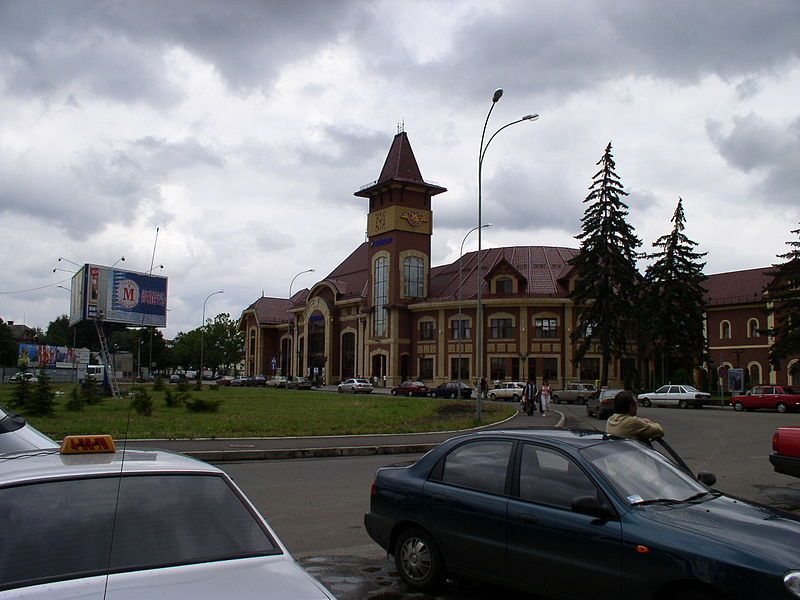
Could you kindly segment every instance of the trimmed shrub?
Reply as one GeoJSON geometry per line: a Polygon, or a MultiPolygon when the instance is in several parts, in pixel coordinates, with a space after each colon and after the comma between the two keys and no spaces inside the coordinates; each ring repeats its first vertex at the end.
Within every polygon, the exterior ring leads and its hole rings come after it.
{"type": "Polygon", "coordinates": [[[164,395],[165,405],[169,408],[173,408],[181,406],[183,403],[183,397],[186,393],[173,393],[171,389],[167,388],[164,391],[164,395]]]}
{"type": "Polygon", "coordinates": [[[153,405],[153,401],[149,393],[144,388],[140,388],[133,392],[133,397],[131,401],[131,405],[138,414],[145,416],[150,416],[152,413],[153,405]]]}
{"type": "Polygon", "coordinates": [[[222,399],[210,399],[202,398],[194,399],[191,395],[187,395],[184,400],[185,405],[190,412],[196,412],[209,413],[218,412],[219,408],[222,403],[222,399]]]}
{"type": "Polygon", "coordinates": [[[65,408],[68,410],[77,412],[83,410],[85,406],[85,402],[83,397],[80,391],[78,386],[74,386],[69,393],[69,397],[65,404],[65,408]]]}

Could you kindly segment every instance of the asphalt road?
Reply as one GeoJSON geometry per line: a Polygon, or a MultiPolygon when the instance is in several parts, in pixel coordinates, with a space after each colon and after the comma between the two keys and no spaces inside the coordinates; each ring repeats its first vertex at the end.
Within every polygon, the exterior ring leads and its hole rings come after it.
{"type": "MultiPolygon", "coordinates": [[[[370,486],[375,470],[382,466],[415,459],[418,455],[401,455],[229,463],[217,464],[235,479],[266,517],[292,553],[304,566],[330,588],[339,600],[397,600],[448,599],[479,600],[500,597],[508,599],[530,599],[534,597],[490,586],[460,587],[448,583],[437,596],[408,593],[381,549],[370,540],[363,528],[362,517],[368,507],[370,486]]],[[[767,457],[771,450],[771,435],[778,425],[800,422],[797,415],[770,413],[736,413],[729,409],[686,410],[659,408],[640,409],[640,414],[658,421],[665,427],[669,441],[695,471],[704,470],[714,472],[718,479],[717,488],[724,492],[789,510],[800,511],[800,480],[774,473],[767,457]]],[[[586,416],[583,406],[559,405],[554,408],[564,413],[567,427],[603,428],[605,423],[586,416]]]]}

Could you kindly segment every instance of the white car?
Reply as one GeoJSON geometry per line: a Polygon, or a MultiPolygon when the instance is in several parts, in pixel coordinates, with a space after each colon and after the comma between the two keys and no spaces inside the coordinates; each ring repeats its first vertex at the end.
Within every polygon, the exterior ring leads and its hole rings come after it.
{"type": "Polygon", "coordinates": [[[251,502],[223,471],[197,460],[164,451],[129,450],[116,452],[110,436],[77,436],[65,438],[62,449],[29,451],[0,457],[0,519],[5,550],[0,552],[0,598],[52,600],[69,598],[119,600],[230,600],[333,600],[333,595],[298,565],[251,502]],[[64,450],[97,450],[104,447],[109,452],[68,454],[64,450]]]}
{"type": "Polygon", "coordinates": [[[24,381],[29,383],[33,383],[36,381],[36,377],[33,373],[27,372],[20,372],[8,377],[6,380],[7,383],[18,383],[24,381]]]}
{"type": "Polygon", "coordinates": [[[691,386],[687,385],[673,385],[672,384],[662,386],[655,391],[639,394],[638,398],[640,405],[647,407],[651,406],[677,406],[681,408],[688,408],[690,405],[696,408],[700,408],[709,401],[710,397],[709,393],[702,392],[691,386]]]}
{"type": "Polygon", "coordinates": [[[23,417],[0,407],[0,454],[39,449],[51,449],[59,447],[57,443],[27,423],[23,417]]]}
{"type": "Polygon", "coordinates": [[[503,382],[493,389],[488,392],[488,396],[490,400],[515,401],[521,400],[525,383],[517,381],[515,382],[503,382]]]}
{"type": "Polygon", "coordinates": [[[337,389],[339,393],[371,393],[373,390],[373,386],[367,379],[359,378],[350,378],[339,384],[337,389]]]}

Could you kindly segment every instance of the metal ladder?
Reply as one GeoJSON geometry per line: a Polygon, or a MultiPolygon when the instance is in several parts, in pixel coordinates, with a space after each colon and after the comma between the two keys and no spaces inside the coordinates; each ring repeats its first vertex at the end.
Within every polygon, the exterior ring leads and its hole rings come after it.
{"type": "Polygon", "coordinates": [[[100,343],[101,353],[101,359],[105,367],[105,371],[108,376],[108,380],[111,388],[113,399],[120,399],[121,397],[109,353],[107,341],[104,331],[104,327],[98,319],[94,319],[95,326],[100,343]]]}

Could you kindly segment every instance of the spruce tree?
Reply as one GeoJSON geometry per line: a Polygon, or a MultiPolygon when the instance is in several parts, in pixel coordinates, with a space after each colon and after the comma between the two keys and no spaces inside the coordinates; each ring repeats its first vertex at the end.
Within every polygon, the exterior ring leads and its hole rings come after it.
{"type": "Polygon", "coordinates": [[[49,378],[43,369],[38,372],[37,380],[27,406],[27,414],[31,416],[49,416],[53,414],[55,410],[54,392],[51,388],[49,378]]]}
{"type": "Polygon", "coordinates": [[[771,274],[775,277],[768,290],[769,297],[771,301],[771,311],[774,315],[774,326],[768,333],[776,338],[770,352],[770,360],[774,369],[779,370],[783,360],[800,355],[800,228],[790,232],[797,236],[796,240],[787,242],[790,251],[777,256],[786,260],[782,264],[774,265],[775,269],[771,274]]]}
{"type": "Polygon", "coordinates": [[[647,316],[647,325],[655,352],[656,364],[661,370],[662,383],[666,383],[665,374],[680,370],[689,374],[706,359],[707,354],[704,330],[705,306],[703,282],[707,277],[702,273],[706,263],[700,261],[707,253],[694,252],[697,244],[683,233],[686,221],[681,197],[672,218],[673,228],[671,232],[658,238],[652,245],[659,250],[647,256],[656,261],[647,268],[645,277],[647,316]]]}
{"type": "Polygon", "coordinates": [[[627,220],[628,208],[622,198],[628,195],[615,171],[610,141],[602,158],[596,163],[602,168],[593,176],[589,194],[583,202],[587,205],[582,221],[582,233],[575,237],[581,241],[580,252],[569,262],[576,270],[575,286],[570,296],[575,305],[578,324],[572,335],[575,346],[574,360],[580,361],[595,344],[602,356],[601,375],[602,384],[606,385],[608,381],[609,363],[613,357],[621,357],[628,354],[628,342],[634,317],[633,300],[640,277],[636,267],[637,249],[641,244],[627,220]]]}

